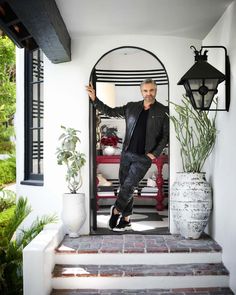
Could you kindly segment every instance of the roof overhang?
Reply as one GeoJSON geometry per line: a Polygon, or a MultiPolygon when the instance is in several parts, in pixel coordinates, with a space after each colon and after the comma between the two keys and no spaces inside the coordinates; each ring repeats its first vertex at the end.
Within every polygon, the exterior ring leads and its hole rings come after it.
{"type": "Polygon", "coordinates": [[[46,56],[54,63],[59,63],[71,61],[71,40],[68,32],[57,6],[54,0],[5,0],[0,0],[0,27],[12,40],[18,47],[30,50],[41,48],[46,56]]]}

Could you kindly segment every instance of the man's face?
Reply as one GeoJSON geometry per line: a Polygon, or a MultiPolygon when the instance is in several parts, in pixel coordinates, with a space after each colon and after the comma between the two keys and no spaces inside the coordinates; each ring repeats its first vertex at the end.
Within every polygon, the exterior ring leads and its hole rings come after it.
{"type": "Polygon", "coordinates": [[[151,104],[152,103],[155,101],[156,94],[157,90],[156,86],[152,83],[146,83],[148,84],[143,84],[141,88],[141,92],[143,97],[145,101],[146,102],[151,104]]]}

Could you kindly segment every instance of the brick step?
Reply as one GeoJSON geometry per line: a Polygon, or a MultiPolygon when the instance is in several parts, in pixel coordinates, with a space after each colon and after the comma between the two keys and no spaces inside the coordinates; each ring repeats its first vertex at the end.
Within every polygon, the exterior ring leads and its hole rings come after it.
{"type": "Polygon", "coordinates": [[[69,290],[52,290],[51,295],[78,295],[76,294],[83,295],[116,295],[120,294],[131,295],[146,295],[144,294],[151,295],[232,295],[234,294],[231,290],[230,288],[182,288],[180,289],[142,289],[138,290],[132,289],[134,290],[122,289],[113,289],[107,290],[85,289],[81,290],[77,289],[69,290]]]}
{"type": "Polygon", "coordinates": [[[207,235],[203,235],[201,239],[195,240],[187,240],[178,235],[120,235],[116,236],[112,235],[102,235],[98,236],[82,236],[76,239],[73,239],[66,236],[62,242],[55,251],[55,264],[108,264],[112,261],[113,264],[150,264],[199,263],[217,263],[221,262],[221,247],[207,235]]]}
{"type": "Polygon", "coordinates": [[[55,289],[85,289],[89,286],[93,289],[108,289],[115,288],[130,289],[134,286],[138,289],[163,288],[214,287],[229,287],[229,281],[228,272],[222,263],[213,264],[205,263],[199,264],[187,264],[153,265],[56,265],[52,275],[52,287],[55,289]]]}

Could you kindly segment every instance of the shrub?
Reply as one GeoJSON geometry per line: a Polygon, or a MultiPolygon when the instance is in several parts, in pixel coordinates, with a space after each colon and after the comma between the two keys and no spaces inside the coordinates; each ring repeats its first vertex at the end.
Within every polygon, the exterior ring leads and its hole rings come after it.
{"type": "Polygon", "coordinates": [[[16,201],[15,198],[15,193],[13,191],[7,190],[1,190],[0,193],[0,213],[5,209],[7,209],[13,206],[13,204],[14,206],[16,201]]]}
{"type": "Polygon", "coordinates": [[[23,285],[22,256],[22,252],[24,247],[28,245],[31,241],[43,228],[46,224],[56,222],[58,218],[54,215],[50,216],[44,216],[40,218],[37,218],[35,222],[31,226],[31,227],[25,230],[19,230],[20,232],[15,239],[15,233],[19,226],[22,222],[31,212],[31,208],[28,204],[26,198],[20,197],[14,206],[2,211],[0,214],[0,217],[2,217],[2,226],[0,230],[0,294],[5,295],[19,295],[23,294],[23,285]]]}
{"type": "Polygon", "coordinates": [[[11,157],[8,159],[4,160],[0,160],[0,187],[1,187],[5,184],[13,182],[15,182],[16,178],[16,164],[15,157],[11,157]]]}
{"type": "Polygon", "coordinates": [[[0,212],[0,236],[2,236],[2,233],[4,229],[7,225],[7,224],[14,213],[15,207],[15,205],[14,205],[9,208],[5,209],[4,211],[0,212]]]}
{"type": "Polygon", "coordinates": [[[15,148],[15,144],[13,142],[9,141],[3,141],[1,142],[0,143],[0,154],[12,154],[14,152],[15,148]]]}

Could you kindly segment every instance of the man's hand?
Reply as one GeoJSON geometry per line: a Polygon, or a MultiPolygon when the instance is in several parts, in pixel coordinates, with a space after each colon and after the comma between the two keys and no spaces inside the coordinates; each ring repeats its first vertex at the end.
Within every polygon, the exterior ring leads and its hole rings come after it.
{"type": "Polygon", "coordinates": [[[156,158],[153,154],[149,153],[145,154],[152,160],[156,158]]]}
{"type": "Polygon", "coordinates": [[[91,100],[94,101],[96,99],[96,95],[95,91],[91,82],[90,82],[89,86],[86,86],[86,90],[91,100]]]}

